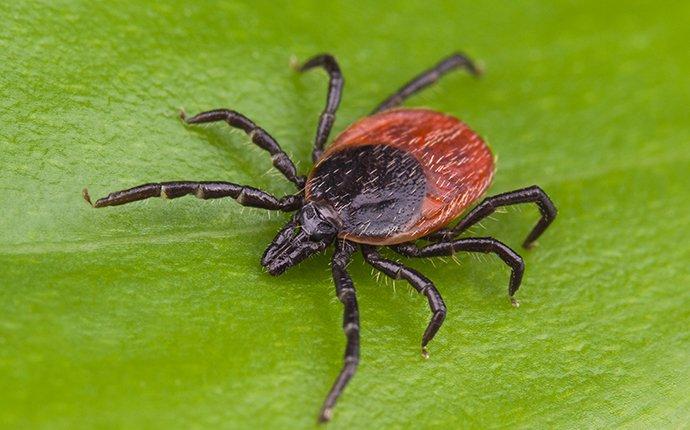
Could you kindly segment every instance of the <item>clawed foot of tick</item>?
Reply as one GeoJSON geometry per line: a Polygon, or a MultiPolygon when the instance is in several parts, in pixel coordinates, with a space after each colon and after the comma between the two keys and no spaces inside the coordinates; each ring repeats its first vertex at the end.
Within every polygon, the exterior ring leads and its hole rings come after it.
{"type": "Polygon", "coordinates": [[[421,354],[422,356],[425,360],[429,358],[429,354],[428,350],[426,346],[422,346],[421,350],[421,354]]]}
{"type": "Polygon", "coordinates": [[[318,422],[321,424],[326,423],[330,421],[332,417],[332,408],[326,408],[321,411],[321,412],[318,418],[318,422]]]}
{"type": "Polygon", "coordinates": [[[528,242],[529,241],[525,241],[524,243],[523,241],[522,247],[527,250],[531,250],[538,246],[538,242],[534,241],[528,242]]]}
{"type": "Polygon", "coordinates": [[[87,188],[84,188],[82,191],[82,196],[87,203],[91,206],[93,207],[94,206],[91,199],[90,195],[87,188]]]}
{"type": "Polygon", "coordinates": [[[515,308],[519,308],[520,304],[520,302],[514,297],[510,297],[511,305],[515,308]]]}
{"type": "Polygon", "coordinates": [[[476,73],[474,73],[475,78],[476,77],[482,77],[486,72],[486,66],[484,62],[482,61],[477,61],[475,64],[475,69],[476,73]]]}
{"type": "Polygon", "coordinates": [[[296,55],[291,55],[289,61],[289,66],[293,71],[298,72],[300,71],[300,67],[301,65],[296,55]]]}

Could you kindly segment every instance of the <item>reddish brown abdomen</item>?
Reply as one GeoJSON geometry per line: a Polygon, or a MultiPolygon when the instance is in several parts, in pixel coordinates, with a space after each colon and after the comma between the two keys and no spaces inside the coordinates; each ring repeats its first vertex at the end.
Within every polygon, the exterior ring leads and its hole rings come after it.
{"type": "MultiPolygon", "coordinates": [[[[384,145],[392,147],[411,155],[420,165],[423,173],[425,189],[424,197],[415,207],[415,213],[396,228],[391,228],[387,234],[362,232],[345,228],[340,236],[356,242],[382,245],[399,243],[418,238],[439,229],[461,214],[465,209],[482,195],[491,182],[494,169],[493,155],[480,137],[461,121],[451,116],[424,109],[394,109],[364,118],[348,127],[325,152],[311,173],[306,191],[307,200],[311,198],[315,175],[324,161],[335,154],[361,146],[384,145]]],[[[382,175],[379,184],[369,184],[382,190],[390,190],[389,181],[382,175]]],[[[372,176],[371,181],[378,181],[378,177],[372,176]]]]}

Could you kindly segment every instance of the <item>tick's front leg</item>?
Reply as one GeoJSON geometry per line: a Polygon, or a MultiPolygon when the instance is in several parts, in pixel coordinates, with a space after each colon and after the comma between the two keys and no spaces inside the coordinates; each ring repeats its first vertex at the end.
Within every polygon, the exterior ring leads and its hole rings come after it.
{"type": "Polygon", "coordinates": [[[305,184],[305,178],[297,174],[296,168],[293,162],[290,158],[282,149],[278,143],[269,133],[242,114],[233,110],[227,109],[217,109],[200,113],[191,117],[187,117],[185,113],[181,112],[180,117],[185,123],[190,125],[222,121],[226,122],[230,126],[244,131],[250,138],[253,143],[270,153],[273,165],[290,181],[296,185],[301,190],[305,184]]]}
{"type": "Polygon", "coordinates": [[[248,186],[244,186],[228,182],[205,182],[177,181],[173,182],[152,183],[141,185],[128,189],[114,192],[92,203],[88,190],[84,189],[82,193],[85,200],[95,208],[120,205],[154,197],[159,197],[167,199],[172,199],[191,194],[200,199],[212,199],[230,197],[234,199],[243,206],[253,207],[271,210],[294,211],[302,205],[302,197],[298,195],[289,195],[281,198],[277,198],[261,190],[248,186]]]}

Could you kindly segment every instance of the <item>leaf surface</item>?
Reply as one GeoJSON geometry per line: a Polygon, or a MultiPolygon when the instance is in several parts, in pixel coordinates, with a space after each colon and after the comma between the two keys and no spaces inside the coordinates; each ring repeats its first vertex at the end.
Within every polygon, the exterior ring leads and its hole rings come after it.
{"type": "MultiPolygon", "coordinates": [[[[419,355],[419,341],[430,314],[425,301],[402,282],[377,281],[358,256],[350,267],[359,293],[362,325],[362,361],[358,372],[339,403],[331,428],[551,428],[682,427],[690,421],[690,296],[690,209],[689,32],[687,3],[629,2],[496,3],[443,1],[431,5],[385,1],[362,4],[299,1],[256,4],[169,1],[157,6],[131,1],[113,3],[66,1],[0,3],[0,211],[0,426],[14,428],[312,428],[320,405],[340,367],[344,340],[340,326],[342,308],[334,296],[327,255],[317,256],[275,279],[260,268],[259,256],[287,216],[239,208],[234,201],[156,200],[94,211],[80,199],[86,185],[94,197],[146,182],[166,180],[228,180],[260,187],[279,195],[292,192],[291,185],[270,169],[270,158],[241,134],[221,125],[185,129],[176,118],[181,107],[191,113],[223,106],[241,111],[272,133],[306,173],[317,118],[325,99],[326,75],[316,71],[300,76],[287,67],[292,57],[302,60],[322,51],[337,55],[347,81],[334,132],[340,132],[411,77],[454,50],[463,50],[483,63],[487,74],[479,80],[455,73],[406,105],[431,107],[460,117],[486,138],[499,160],[492,194],[538,183],[550,194],[561,214],[533,251],[522,253],[528,264],[517,310],[505,299],[509,272],[495,257],[460,255],[457,261],[409,261],[436,282],[450,310],[425,362],[419,355]]],[[[498,214],[472,231],[477,236],[494,235],[517,249],[538,214],[526,206],[498,214]]]]}

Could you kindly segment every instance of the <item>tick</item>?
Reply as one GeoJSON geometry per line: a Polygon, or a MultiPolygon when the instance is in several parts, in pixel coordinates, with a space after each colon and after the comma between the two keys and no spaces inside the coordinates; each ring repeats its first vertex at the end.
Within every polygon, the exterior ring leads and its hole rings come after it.
{"type": "MultiPolygon", "coordinates": [[[[432,315],[421,340],[422,354],[428,358],[427,346],[442,325],[446,315],[446,307],[440,294],[432,282],[416,270],[381,256],[378,248],[385,246],[406,257],[452,256],[460,252],[495,253],[511,270],[508,293],[512,303],[523,278],[524,264],[522,258],[508,246],[493,237],[459,237],[466,231],[500,207],[525,203],[535,203],[542,215],[522,245],[529,249],[556,217],[556,208],[545,192],[536,185],[485,198],[454,224],[449,224],[481,197],[491,182],[494,171],[494,157],[480,136],[457,118],[431,110],[398,108],[407,98],[432,84],[454,69],[464,69],[477,77],[479,71],[469,58],[461,54],[451,55],[414,78],[381,103],[367,116],[351,125],[325,149],[340,100],[344,82],[339,65],[333,56],[323,53],[312,58],[299,67],[300,72],[322,67],[329,76],[326,105],[319,118],[312,153],[313,167],[307,177],[299,175],[294,164],[272,136],[245,116],[233,110],[221,109],[204,112],[191,117],[181,116],[186,125],[222,121],[247,133],[252,142],[270,153],[273,164],[299,191],[279,198],[254,187],[223,181],[203,182],[182,181],[151,183],[112,193],[91,205],[96,208],[120,205],[153,197],[172,199],[191,194],[201,199],[232,198],[244,206],[294,213],[264,252],[260,264],[272,275],[279,275],[308,257],[334,244],[331,267],[337,297],[344,305],[343,328],[346,338],[344,364],[324,402],[319,417],[322,422],[330,420],[336,401],[355,372],[360,356],[359,316],[355,288],[346,268],[353,254],[360,249],[366,262],[392,279],[405,280],[427,299],[432,315]]],[[[86,188],[82,196],[91,204],[86,188]]]]}

